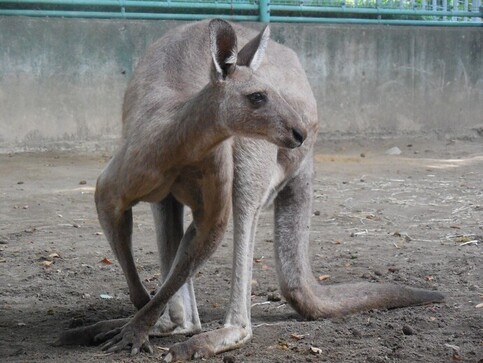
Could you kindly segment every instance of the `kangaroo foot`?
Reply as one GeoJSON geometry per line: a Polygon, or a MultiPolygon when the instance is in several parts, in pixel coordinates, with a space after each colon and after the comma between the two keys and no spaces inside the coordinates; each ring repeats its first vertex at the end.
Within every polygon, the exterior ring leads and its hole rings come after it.
{"type": "Polygon", "coordinates": [[[207,358],[219,353],[240,347],[250,339],[252,335],[251,329],[231,326],[199,334],[192,337],[186,341],[173,345],[162,362],[169,363],[180,361],[187,361],[195,359],[207,358]]]}
{"type": "Polygon", "coordinates": [[[170,301],[167,307],[152,329],[150,333],[151,336],[156,336],[160,337],[164,336],[180,334],[191,335],[199,333],[201,330],[201,325],[196,307],[188,304],[184,304],[182,300],[176,299],[177,295],[170,300],[170,301]]]}
{"type": "Polygon", "coordinates": [[[191,335],[198,334],[201,330],[201,325],[194,323],[190,321],[186,321],[181,324],[166,319],[160,318],[156,324],[152,329],[149,336],[162,337],[172,335],[181,335],[179,334],[187,335],[191,335]]]}

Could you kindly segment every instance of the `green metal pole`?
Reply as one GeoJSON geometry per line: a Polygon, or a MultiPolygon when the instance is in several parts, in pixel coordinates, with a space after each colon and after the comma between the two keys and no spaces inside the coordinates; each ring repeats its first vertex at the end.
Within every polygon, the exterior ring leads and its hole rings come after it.
{"type": "Polygon", "coordinates": [[[259,3],[259,21],[265,23],[269,23],[270,21],[270,0],[260,0],[259,3]]]}

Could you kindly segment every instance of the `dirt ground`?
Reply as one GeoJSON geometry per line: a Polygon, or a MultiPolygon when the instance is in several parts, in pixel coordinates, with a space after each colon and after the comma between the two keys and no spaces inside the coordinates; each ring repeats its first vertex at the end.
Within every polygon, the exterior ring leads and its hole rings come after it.
{"type": "MultiPolygon", "coordinates": [[[[311,252],[314,275],[324,284],[354,281],[392,282],[442,291],[447,297],[446,303],[386,311],[371,311],[342,318],[308,322],[301,319],[283,300],[277,302],[277,286],[272,248],[272,210],[265,211],[260,219],[254,263],[252,318],[255,336],[246,346],[207,360],[215,362],[483,362],[482,278],[483,202],[483,140],[399,139],[352,141],[319,141],[315,157],[316,172],[311,239],[311,252]],[[398,146],[401,155],[387,155],[386,150],[398,146]]],[[[127,352],[107,356],[97,347],[55,347],[51,344],[65,328],[109,318],[125,317],[135,312],[128,298],[126,283],[97,221],[93,199],[95,179],[110,155],[44,152],[0,155],[0,361],[5,362],[141,362],[160,361],[166,347],[187,337],[153,338],[154,356],[144,354],[131,358],[127,352]]],[[[204,330],[218,328],[222,322],[229,291],[232,238],[230,229],[223,244],[197,276],[197,297],[204,330]]],[[[135,206],[135,256],[146,285],[154,291],[158,274],[153,225],[148,205],[135,206]]]]}

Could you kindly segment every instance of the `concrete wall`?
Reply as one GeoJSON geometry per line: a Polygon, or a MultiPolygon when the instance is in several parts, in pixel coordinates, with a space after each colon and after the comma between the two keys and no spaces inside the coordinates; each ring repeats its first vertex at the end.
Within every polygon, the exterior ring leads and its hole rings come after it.
{"type": "MultiPolygon", "coordinates": [[[[468,135],[483,122],[483,30],[474,28],[441,28],[326,25],[272,24],[272,38],[295,49],[305,67],[317,99],[323,136],[352,135],[395,135],[403,133],[440,133],[454,135],[468,135]]],[[[51,19],[0,17],[0,151],[59,148],[108,149],[120,133],[120,112],[123,92],[133,67],[148,45],[178,23],[171,21],[148,21],[51,19]]],[[[261,24],[250,24],[257,28],[261,24]]]]}

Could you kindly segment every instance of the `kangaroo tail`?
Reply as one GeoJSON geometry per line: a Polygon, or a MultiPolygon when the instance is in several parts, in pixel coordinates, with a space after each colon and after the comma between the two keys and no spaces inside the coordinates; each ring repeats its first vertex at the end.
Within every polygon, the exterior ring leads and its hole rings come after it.
{"type": "Polygon", "coordinates": [[[311,319],[339,316],[370,309],[393,308],[444,301],[443,295],[437,292],[390,284],[362,283],[323,286],[318,284],[313,275],[310,267],[308,251],[311,211],[312,187],[312,160],[308,158],[298,174],[280,191],[275,201],[275,254],[280,285],[282,294],[296,311],[306,318],[311,319]]]}
{"type": "Polygon", "coordinates": [[[386,309],[440,302],[444,300],[444,296],[438,292],[395,285],[394,284],[362,283],[356,283],[324,286],[318,285],[315,281],[311,284],[303,283],[295,287],[290,287],[286,286],[281,290],[284,296],[290,304],[299,314],[308,319],[315,319],[333,317],[346,315],[360,311],[372,309],[386,309]]]}

